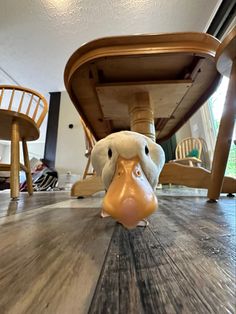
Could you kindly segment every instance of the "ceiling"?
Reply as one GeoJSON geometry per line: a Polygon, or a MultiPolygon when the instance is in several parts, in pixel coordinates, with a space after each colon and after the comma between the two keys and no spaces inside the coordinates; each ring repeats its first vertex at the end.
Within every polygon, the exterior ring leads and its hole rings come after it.
{"type": "Polygon", "coordinates": [[[214,16],[222,0],[122,0],[13,0],[0,0],[0,84],[7,83],[14,83],[35,89],[47,96],[49,92],[65,90],[63,79],[63,74],[66,62],[72,53],[84,43],[97,38],[107,36],[130,34],[193,31],[206,31],[214,16]]]}

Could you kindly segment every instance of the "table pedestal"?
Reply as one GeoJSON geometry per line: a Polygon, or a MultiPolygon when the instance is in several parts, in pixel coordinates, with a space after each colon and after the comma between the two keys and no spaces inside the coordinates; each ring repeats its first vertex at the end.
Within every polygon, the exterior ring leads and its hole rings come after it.
{"type": "Polygon", "coordinates": [[[156,138],[155,134],[154,117],[153,108],[152,108],[150,103],[149,94],[147,93],[139,93],[135,95],[133,103],[130,104],[129,107],[130,123],[131,131],[137,132],[142,134],[145,135],[150,138],[155,142],[156,138]]]}

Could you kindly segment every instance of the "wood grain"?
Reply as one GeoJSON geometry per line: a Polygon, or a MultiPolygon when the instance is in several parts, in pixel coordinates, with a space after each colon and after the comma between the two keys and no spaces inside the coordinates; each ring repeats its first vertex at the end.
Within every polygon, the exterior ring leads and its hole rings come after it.
{"type": "Polygon", "coordinates": [[[8,191],[0,191],[0,218],[17,214],[39,208],[45,206],[57,203],[69,199],[69,192],[65,191],[55,192],[52,191],[48,192],[40,192],[34,193],[34,197],[33,198],[28,195],[28,193],[24,192],[20,193],[18,201],[10,201],[9,198],[10,192],[8,191]]]}
{"type": "Polygon", "coordinates": [[[171,80],[173,81],[133,82],[135,83],[130,82],[105,84],[98,84],[96,89],[104,116],[105,119],[112,119],[117,120],[129,117],[128,112],[128,108],[135,94],[145,93],[149,93],[149,101],[153,110],[155,118],[170,118],[173,112],[177,107],[188,90],[191,85],[192,87],[192,80],[171,80]]]}
{"type": "Polygon", "coordinates": [[[152,106],[150,102],[150,95],[146,92],[142,92],[144,93],[140,93],[134,94],[134,98],[132,102],[131,102],[129,106],[130,126],[131,131],[137,132],[142,134],[148,137],[154,141],[155,143],[156,139],[154,121],[154,114],[152,106]]]}
{"type": "Polygon", "coordinates": [[[12,220],[13,216],[5,218],[0,230],[0,248],[1,252],[0,265],[0,313],[86,313],[96,285],[113,230],[114,222],[110,219],[102,220],[99,216],[99,209],[89,208],[58,208],[42,208],[33,212],[24,214],[12,220]]]}
{"type": "MultiPolygon", "coordinates": [[[[235,264],[236,260],[235,243],[236,238],[235,211],[235,200],[224,197],[217,203],[213,204],[206,203],[205,198],[200,196],[171,196],[171,188],[167,197],[165,190],[159,191],[159,210],[149,218],[150,224],[148,228],[139,228],[129,231],[109,218],[103,219],[99,217],[101,197],[88,198],[84,200],[70,200],[39,208],[37,206],[70,197],[65,193],[45,192],[36,194],[31,199],[25,194],[21,194],[20,199],[25,205],[23,212],[0,218],[0,313],[53,313],[121,313],[151,313],[212,313],[216,314],[235,313],[235,264]]],[[[0,193],[1,203],[8,200],[4,193],[0,193]]],[[[175,194],[182,193],[182,189],[174,189],[175,194]]]]}
{"type": "Polygon", "coordinates": [[[235,219],[234,200],[224,200],[220,206],[205,203],[204,199],[199,199],[191,197],[159,197],[160,211],[153,215],[150,220],[150,226],[144,229],[137,228],[131,231],[127,231],[121,225],[117,225],[107,254],[107,258],[90,307],[89,313],[217,313],[234,313],[235,307],[235,248],[233,244],[235,240],[235,226],[231,217],[235,219]]]}
{"type": "Polygon", "coordinates": [[[14,199],[18,197],[19,195],[19,179],[20,161],[19,140],[20,140],[19,127],[18,121],[14,120],[13,119],[11,126],[12,133],[11,136],[11,156],[10,154],[11,160],[10,177],[11,197],[14,199]]]}
{"type": "Polygon", "coordinates": [[[19,131],[20,139],[24,138],[28,141],[32,141],[38,139],[39,137],[39,130],[37,127],[36,123],[30,118],[23,114],[13,111],[9,111],[4,109],[0,109],[0,138],[4,140],[8,140],[8,142],[11,138],[11,125],[13,120],[17,120],[19,125],[19,131]]]}
{"type": "Polygon", "coordinates": [[[41,94],[34,90],[25,87],[14,85],[0,85],[1,94],[0,99],[0,107],[5,93],[9,95],[10,92],[10,99],[6,98],[6,101],[9,102],[7,107],[8,111],[12,111],[12,105],[16,92],[19,94],[16,96],[21,96],[19,104],[16,112],[25,116],[29,116],[35,123],[39,129],[47,113],[48,109],[48,105],[46,99],[41,94]],[[30,98],[29,103],[27,100],[25,103],[27,106],[26,114],[24,111],[22,113],[22,106],[26,93],[30,98]],[[33,98],[35,97],[37,101],[35,106],[33,106],[33,98]],[[39,110],[40,105],[42,109],[38,116],[37,114],[39,110]],[[31,110],[33,107],[33,114],[31,118],[30,114],[31,110]]]}
{"type": "MultiPolygon", "coordinates": [[[[156,34],[150,35],[122,36],[98,39],[80,47],[70,58],[65,69],[64,79],[66,88],[76,108],[96,139],[100,139],[113,132],[130,128],[129,120],[125,116],[120,119],[113,118],[109,115],[113,109],[114,113],[127,112],[125,108],[114,110],[117,103],[117,98],[127,99],[127,90],[134,94],[143,82],[148,82],[151,87],[153,96],[152,103],[157,103],[155,107],[158,114],[158,105],[164,104],[161,110],[161,116],[167,117],[165,123],[159,125],[158,140],[163,140],[169,137],[179,129],[197,110],[210,96],[216,88],[220,78],[215,66],[214,57],[219,44],[217,39],[204,33],[193,33],[156,34]],[[178,95],[176,103],[172,103],[175,97],[167,90],[159,94],[157,81],[166,81],[173,82],[174,94],[178,95]],[[184,88],[175,82],[187,80],[194,81],[191,86],[186,84],[184,88]],[[114,102],[107,98],[117,96],[114,102]],[[102,102],[106,98],[106,104],[102,102]],[[107,103],[110,104],[107,110],[107,103]],[[118,84],[122,85],[120,89],[118,84]]],[[[155,126],[160,121],[156,117],[155,126]]]]}
{"type": "MultiPolygon", "coordinates": [[[[159,182],[165,184],[172,183],[176,185],[183,185],[188,187],[201,188],[207,189],[211,187],[211,172],[205,168],[199,167],[192,167],[175,163],[169,163],[165,164],[160,175],[159,182]]],[[[221,193],[236,193],[236,179],[234,178],[225,176],[223,179],[223,183],[221,193]]]]}

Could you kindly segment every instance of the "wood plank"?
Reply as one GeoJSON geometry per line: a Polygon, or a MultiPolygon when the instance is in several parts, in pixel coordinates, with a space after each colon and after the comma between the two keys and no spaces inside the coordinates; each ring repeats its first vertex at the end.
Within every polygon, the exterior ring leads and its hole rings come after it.
{"type": "MultiPolygon", "coordinates": [[[[156,239],[164,245],[167,253],[172,259],[186,278],[195,288],[200,298],[207,304],[209,312],[220,313],[233,313],[235,308],[235,245],[228,246],[230,237],[226,238],[224,243],[218,240],[219,235],[213,234],[214,226],[210,220],[190,214],[185,210],[185,217],[183,218],[183,211],[179,210],[182,206],[183,199],[180,198],[175,212],[166,209],[167,216],[162,218],[158,226],[154,232],[156,239]],[[174,223],[169,229],[169,221],[174,223]]],[[[224,233],[228,231],[233,243],[235,240],[235,225],[233,234],[230,233],[230,226],[224,225],[223,230],[221,229],[224,233]]],[[[200,204],[197,202],[194,207],[200,209],[206,209],[206,204],[200,204]]],[[[190,199],[186,205],[194,209],[190,199]]],[[[220,228],[224,219],[223,219],[215,225],[220,228]]]]}
{"type": "MultiPolygon", "coordinates": [[[[1,252],[0,263],[0,313],[9,313],[115,313],[235,313],[235,241],[236,237],[235,214],[235,200],[223,197],[217,204],[207,204],[204,197],[182,196],[167,196],[159,195],[159,209],[150,219],[149,228],[139,228],[129,231],[117,224],[111,241],[114,223],[110,218],[100,219],[99,215],[102,198],[96,196],[79,201],[74,199],[32,210],[27,209],[22,213],[0,218],[0,248],[1,252]]],[[[32,199],[25,194],[25,199],[20,199],[19,203],[29,201],[28,206],[40,204],[40,197],[45,202],[50,201],[50,195],[57,200],[61,197],[68,197],[68,193],[37,192],[32,199]]],[[[1,204],[9,197],[8,193],[1,192],[1,204]]],[[[165,190],[158,190],[158,194],[165,194],[165,190]]],[[[175,191],[181,193],[183,188],[175,191]]]]}
{"type": "MultiPolygon", "coordinates": [[[[192,303],[197,303],[198,309],[203,311],[207,310],[197,296],[183,279],[181,274],[165,252],[162,246],[156,240],[148,227],[145,231],[139,229],[131,231],[124,230],[122,226],[116,226],[120,229],[113,236],[120,236],[123,243],[115,247],[116,241],[112,242],[111,252],[115,250],[115,254],[107,254],[110,258],[105,262],[112,266],[115,258],[124,259],[121,253],[121,247],[125,248],[125,252],[127,256],[134,256],[129,261],[128,265],[123,266],[123,272],[122,281],[112,281],[110,286],[108,283],[108,278],[113,278],[114,271],[110,268],[105,268],[100,280],[102,282],[98,285],[95,296],[92,302],[89,313],[123,313],[176,313],[181,310],[192,312],[196,309],[192,303]],[[130,295],[140,295],[140,299],[131,305],[129,299],[130,295]],[[133,277],[129,270],[135,271],[134,280],[130,281],[130,285],[128,288],[126,283],[129,277],[133,277]],[[113,299],[117,301],[118,297],[119,303],[114,309],[113,299]],[[121,291],[125,291],[122,299],[120,295],[121,291]],[[124,304],[130,305],[124,309],[124,304]],[[115,295],[119,290],[119,296],[115,295]],[[123,233],[123,237],[119,235],[123,233]]],[[[116,271],[120,271],[117,266],[116,271]]]]}
{"type": "Polygon", "coordinates": [[[0,313],[41,313],[45,312],[52,313],[86,313],[91,300],[113,230],[114,222],[109,218],[105,220],[99,218],[99,209],[93,208],[66,207],[65,203],[64,208],[56,207],[45,207],[33,212],[9,217],[9,219],[5,218],[0,230],[0,248],[1,252],[0,265],[0,313]]]}
{"type": "Polygon", "coordinates": [[[2,217],[9,216],[28,211],[39,208],[45,206],[57,203],[69,199],[69,192],[59,191],[61,192],[38,192],[34,193],[34,197],[29,197],[27,192],[22,192],[19,196],[19,200],[16,202],[12,202],[10,199],[10,192],[8,191],[1,191],[0,194],[0,218],[2,217]]]}
{"type": "Polygon", "coordinates": [[[225,199],[218,204],[207,204],[203,198],[185,197],[159,197],[160,210],[153,215],[150,220],[150,226],[144,229],[137,228],[129,231],[118,225],[116,226],[107,256],[106,262],[101,275],[90,309],[89,313],[201,313],[234,313],[235,307],[235,248],[233,244],[235,239],[235,202],[231,199],[225,199]],[[129,302],[131,296],[140,296],[140,300],[134,298],[129,302]],[[122,275],[117,280],[117,272],[122,275]],[[228,221],[229,211],[231,216],[228,221]],[[116,303],[119,298],[119,305],[116,303]],[[126,292],[122,296],[122,291],[126,292]]]}
{"type": "Polygon", "coordinates": [[[103,113],[105,119],[113,119],[117,120],[129,117],[128,112],[128,107],[135,95],[141,93],[148,93],[150,97],[150,103],[154,113],[154,118],[170,118],[173,112],[179,104],[184,96],[192,85],[192,80],[174,80],[172,81],[164,81],[142,82],[129,82],[105,84],[97,84],[96,89],[103,113]]]}
{"type": "Polygon", "coordinates": [[[141,313],[142,306],[140,297],[140,293],[136,286],[137,281],[132,252],[127,235],[127,233],[122,232],[122,228],[116,226],[108,251],[107,255],[98,285],[97,285],[95,294],[88,313],[141,313]]]}
{"type": "MultiPolygon", "coordinates": [[[[199,167],[193,167],[179,164],[174,162],[170,162],[165,164],[160,174],[159,183],[166,184],[172,183],[178,185],[182,185],[190,187],[198,188],[202,188],[209,189],[211,182],[211,172],[205,168],[199,167]]],[[[222,187],[221,193],[236,193],[236,179],[232,177],[225,176],[222,187]]]]}

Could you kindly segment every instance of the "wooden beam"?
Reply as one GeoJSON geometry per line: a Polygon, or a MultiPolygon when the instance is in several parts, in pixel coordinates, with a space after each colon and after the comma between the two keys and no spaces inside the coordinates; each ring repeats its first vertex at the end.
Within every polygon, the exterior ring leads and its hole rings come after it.
{"type": "MultiPolygon", "coordinates": [[[[208,189],[211,185],[211,173],[210,171],[200,167],[193,167],[182,165],[175,163],[166,163],[160,175],[159,183],[164,184],[168,184],[170,183],[178,185],[183,185],[188,187],[208,189]]],[[[222,189],[221,193],[236,193],[236,179],[229,177],[224,177],[222,189]]]]}

